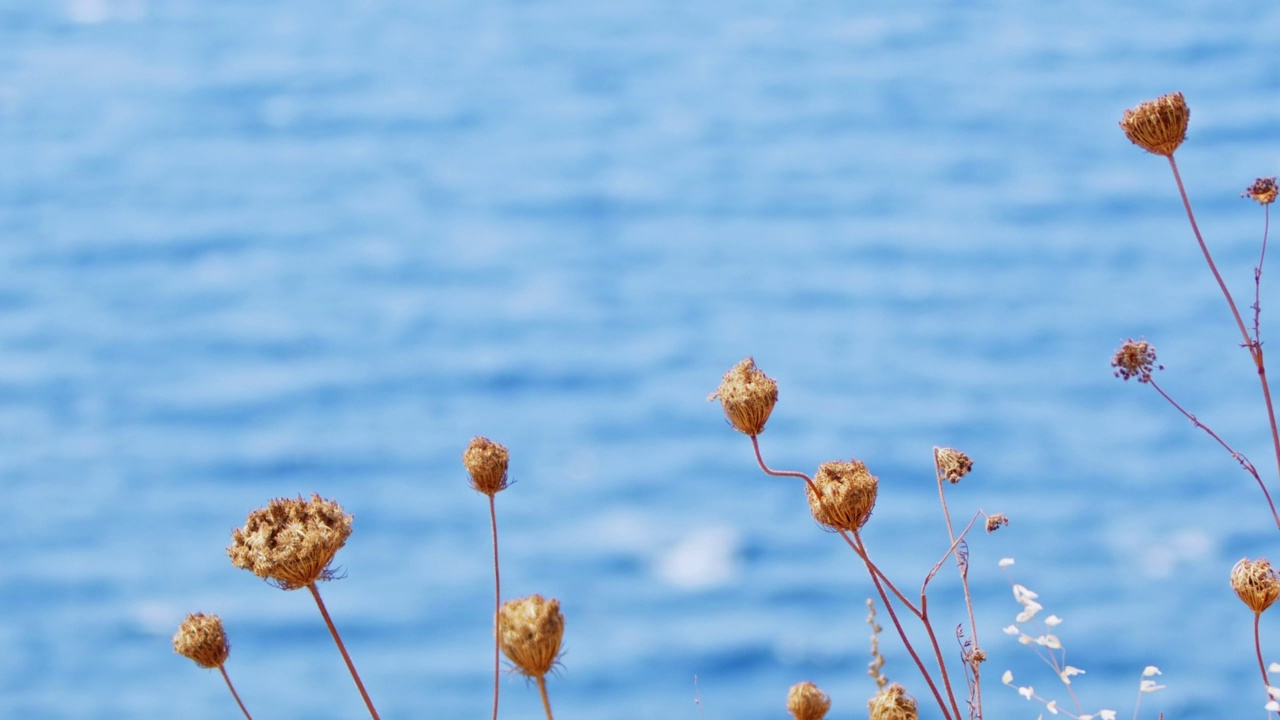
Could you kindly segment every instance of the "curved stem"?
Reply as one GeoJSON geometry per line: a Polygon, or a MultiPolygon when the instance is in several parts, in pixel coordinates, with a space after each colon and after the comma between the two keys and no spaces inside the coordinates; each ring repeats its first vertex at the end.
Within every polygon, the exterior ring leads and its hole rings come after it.
{"type": "Polygon", "coordinates": [[[498,539],[496,521],[495,494],[489,494],[489,505],[491,521],[495,583],[494,643],[494,684],[493,707],[493,720],[497,720],[498,716],[499,695],[500,659],[499,617],[501,609],[500,574],[499,572],[498,539]]]}
{"type": "Polygon", "coordinates": [[[314,582],[306,586],[311,592],[326,623],[365,703],[373,719],[381,720],[361,680],[338,632],[323,602],[314,582]]]}
{"type": "Polygon", "coordinates": [[[1261,345],[1250,336],[1233,298],[1221,276],[1204,241],[1197,224],[1174,157],[1171,153],[1167,157],[1192,229],[1208,265],[1229,306],[1243,338],[1243,345],[1248,348],[1256,366],[1262,388],[1269,421],[1278,471],[1280,471],[1280,430],[1277,426],[1276,416],[1267,378],[1261,345]]]}
{"type": "Polygon", "coordinates": [[[251,716],[243,703],[229,678],[224,666],[219,666],[219,669],[229,689],[247,720],[252,720],[251,716]]]}
{"type": "Polygon", "coordinates": [[[554,720],[546,688],[545,675],[536,678],[542,701],[548,720],[554,720]]]}
{"type": "MultiPolygon", "coordinates": [[[[1256,656],[1264,684],[1264,689],[1269,688],[1270,684],[1262,654],[1260,643],[1260,635],[1259,631],[1260,613],[1255,613],[1255,617],[1253,625],[1253,632],[1255,644],[1256,656]]],[[[1267,694],[1268,703],[1273,700],[1268,689],[1267,694]]]]}

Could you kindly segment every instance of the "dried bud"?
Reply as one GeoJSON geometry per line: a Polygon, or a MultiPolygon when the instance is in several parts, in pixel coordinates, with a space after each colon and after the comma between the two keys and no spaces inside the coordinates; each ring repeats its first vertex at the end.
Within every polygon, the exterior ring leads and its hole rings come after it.
{"type": "Polygon", "coordinates": [[[1242,197],[1248,197],[1263,205],[1267,205],[1273,203],[1276,199],[1279,192],[1275,176],[1269,178],[1258,178],[1242,195],[1242,197]]]}
{"type": "Polygon", "coordinates": [[[833,529],[855,531],[865,524],[875,504],[878,488],[878,478],[872,475],[861,461],[855,459],[848,462],[829,462],[821,465],[813,480],[813,485],[806,487],[811,512],[818,522],[833,529]],[[814,485],[822,496],[815,496],[814,485]]]}
{"type": "Polygon", "coordinates": [[[870,720],[917,720],[918,715],[916,702],[911,696],[907,695],[903,686],[897,683],[892,683],[874,696],[868,703],[870,720]]]}
{"type": "Polygon", "coordinates": [[[805,681],[793,685],[788,693],[787,704],[788,711],[797,720],[822,720],[829,710],[831,703],[830,698],[824,693],[812,682],[805,681]]]}
{"type": "Polygon", "coordinates": [[[1137,108],[1126,110],[1119,124],[1131,142],[1154,154],[1170,157],[1185,139],[1189,117],[1189,111],[1182,93],[1176,92],[1141,104],[1137,108]]]}
{"type": "Polygon", "coordinates": [[[470,476],[472,488],[491,497],[508,486],[507,474],[509,458],[507,447],[480,436],[473,438],[463,455],[463,462],[470,476]]]}
{"type": "Polygon", "coordinates": [[[547,600],[536,594],[528,597],[509,601],[503,604],[499,613],[499,641],[502,652],[516,665],[520,672],[529,677],[538,678],[544,676],[554,665],[559,657],[564,628],[564,617],[559,608],[559,602],[555,599],[547,600]]]}
{"type": "Polygon", "coordinates": [[[729,421],[735,429],[742,433],[754,436],[762,432],[778,398],[777,383],[757,368],[752,358],[748,357],[736,365],[725,374],[717,391],[709,396],[708,400],[719,399],[729,421]]]}
{"type": "Polygon", "coordinates": [[[1236,563],[1231,572],[1230,581],[1232,588],[1244,603],[1255,613],[1261,613],[1268,609],[1280,595],[1280,580],[1267,559],[1261,558],[1253,562],[1246,558],[1236,563]]]}
{"type": "Polygon", "coordinates": [[[986,517],[986,532],[989,533],[993,532],[1001,527],[1009,525],[1009,519],[1004,513],[994,513],[986,517]]]}
{"type": "Polygon", "coordinates": [[[222,667],[228,657],[230,648],[221,620],[217,615],[205,615],[201,613],[189,614],[173,637],[173,643],[175,652],[189,658],[204,668],[210,669],[222,667]]]}
{"type": "Polygon", "coordinates": [[[345,543],[351,532],[352,516],[345,513],[338,503],[320,498],[316,493],[311,500],[280,498],[270,501],[268,506],[251,512],[244,527],[232,532],[232,545],[226,550],[234,566],[248,570],[285,590],[293,590],[308,586],[319,580],[329,580],[335,577],[329,566],[337,552],[345,543]]]}
{"type": "Polygon", "coordinates": [[[940,474],[952,483],[956,483],[972,469],[973,462],[965,453],[952,448],[937,448],[935,452],[935,461],[940,474]]]}
{"type": "Polygon", "coordinates": [[[968,654],[967,660],[971,665],[975,666],[979,665],[987,660],[987,655],[983,649],[977,648],[968,654]]]}
{"type": "Polygon", "coordinates": [[[1153,367],[1163,368],[1163,366],[1155,366],[1156,354],[1154,347],[1145,341],[1135,341],[1129,338],[1116,353],[1113,358],[1111,365],[1115,369],[1114,376],[1127,380],[1136,377],[1139,383],[1149,383],[1152,378],[1153,367]]]}

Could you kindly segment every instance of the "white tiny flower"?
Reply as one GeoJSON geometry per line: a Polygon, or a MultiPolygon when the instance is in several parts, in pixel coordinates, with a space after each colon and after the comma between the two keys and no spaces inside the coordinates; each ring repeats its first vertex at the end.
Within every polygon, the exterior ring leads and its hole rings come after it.
{"type": "Polygon", "coordinates": [[[1023,687],[1018,687],[1018,694],[1029,700],[1033,698],[1034,694],[1034,690],[1032,686],[1027,686],[1023,687]]]}
{"type": "Polygon", "coordinates": [[[1082,715],[1077,718],[1077,720],[1093,720],[1093,716],[1091,715],[1082,715]]]}
{"type": "Polygon", "coordinates": [[[1038,594],[1032,591],[1020,584],[1014,584],[1012,588],[1015,597],[1015,601],[1025,605],[1027,601],[1037,598],[1038,594]]]}
{"type": "Polygon", "coordinates": [[[1035,639],[1028,635],[1024,634],[1019,637],[1019,644],[1029,645],[1034,643],[1035,639]]]}
{"type": "Polygon", "coordinates": [[[1142,680],[1140,686],[1140,693],[1148,693],[1157,691],[1165,688],[1167,686],[1159,685],[1154,681],[1148,680],[1142,680]]]}
{"type": "Polygon", "coordinates": [[[1011,685],[1013,679],[1013,675],[1010,670],[1006,670],[1003,674],[1001,679],[1004,685],[1011,685]]]}
{"type": "Polygon", "coordinates": [[[1059,616],[1051,615],[1044,619],[1045,624],[1050,627],[1055,627],[1060,624],[1061,624],[1062,620],[1059,616]]]}
{"type": "Polygon", "coordinates": [[[1043,609],[1043,606],[1033,600],[1028,600],[1023,603],[1024,611],[1015,617],[1016,622],[1026,622],[1033,618],[1039,611],[1043,609]]]}
{"type": "Polygon", "coordinates": [[[1276,662],[1272,662],[1268,668],[1269,672],[1280,673],[1280,663],[1276,662]]]}
{"type": "Polygon", "coordinates": [[[1280,703],[1278,703],[1274,700],[1270,701],[1264,706],[1266,710],[1273,712],[1280,712],[1280,703]]]}
{"type": "Polygon", "coordinates": [[[1061,649],[1062,645],[1058,637],[1051,634],[1044,635],[1044,645],[1051,649],[1061,649]]]}
{"type": "Polygon", "coordinates": [[[1018,635],[1020,632],[1016,625],[1010,625],[1002,629],[1005,634],[1010,635],[1018,635]]]}
{"type": "Polygon", "coordinates": [[[1086,671],[1073,666],[1068,665],[1063,668],[1062,674],[1066,676],[1072,676],[1082,674],[1086,674],[1086,671]]]}
{"type": "Polygon", "coordinates": [[[1014,558],[1004,558],[999,561],[998,565],[1002,568],[1006,568],[1011,566],[1015,564],[1014,558]]]}
{"type": "Polygon", "coordinates": [[[1280,688],[1276,688],[1275,686],[1267,686],[1267,691],[1269,695],[1273,698],[1280,698],[1280,688]]]}
{"type": "Polygon", "coordinates": [[[1160,670],[1155,666],[1147,666],[1142,673],[1143,677],[1149,677],[1162,674],[1160,670]]]}
{"type": "Polygon", "coordinates": [[[1050,713],[1055,715],[1058,714],[1058,709],[1056,703],[1056,699],[1046,704],[1046,708],[1050,713]]]}
{"type": "Polygon", "coordinates": [[[1102,710],[1098,713],[1100,720],[1116,720],[1116,711],[1112,710],[1102,710]]]}

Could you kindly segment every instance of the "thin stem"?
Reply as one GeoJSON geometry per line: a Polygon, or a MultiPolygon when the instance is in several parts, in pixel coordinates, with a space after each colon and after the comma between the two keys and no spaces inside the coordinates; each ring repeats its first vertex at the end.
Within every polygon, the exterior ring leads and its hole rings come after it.
{"type": "MultiPolygon", "coordinates": [[[[1259,631],[1260,613],[1255,613],[1255,617],[1253,625],[1253,632],[1255,644],[1256,656],[1264,684],[1264,689],[1269,688],[1270,684],[1269,679],[1263,659],[1260,643],[1260,635],[1259,631]]],[[[1268,703],[1273,700],[1268,689],[1267,694],[1268,703]]]]}
{"type": "Polygon", "coordinates": [[[1174,157],[1171,153],[1167,156],[1191,226],[1207,263],[1227,302],[1244,340],[1244,345],[1250,352],[1256,366],[1262,388],[1270,426],[1278,471],[1280,471],[1280,428],[1278,428],[1274,407],[1266,375],[1265,365],[1261,344],[1251,338],[1232,296],[1221,276],[1203,239],[1197,224],[1174,157]]]}
{"type": "Polygon", "coordinates": [[[330,616],[314,582],[307,586],[311,592],[324,619],[334,639],[362,697],[373,719],[381,720],[361,680],[338,632],[330,616]]]}
{"type": "MultiPolygon", "coordinates": [[[[961,539],[967,534],[973,523],[977,518],[976,514],[959,538],[955,534],[944,491],[944,479],[941,472],[938,454],[940,449],[935,447],[933,453],[940,500],[951,544],[951,551],[954,551],[961,539]]],[[[969,586],[967,568],[959,553],[957,551],[955,556],[960,576],[971,629],[972,646],[975,651],[980,648],[972,599],[969,586]]],[[[982,717],[979,667],[977,663],[971,663],[966,656],[963,661],[972,668],[972,695],[975,699],[975,712],[977,717],[982,717]]]]}
{"type": "Polygon", "coordinates": [[[545,675],[543,675],[536,678],[542,701],[548,720],[554,720],[546,688],[545,675]]]}
{"type": "Polygon", "coordinates": [[[491,521],[495,583],[494,643],[494,684],[493,707],[493,720],[497,720],[498,716],[499,694],[500,661],[499,615],[501,610],[501,601],[497,525],[496,520],[495,494],[488,494],[491,521]]]}
{"type": "Polygon", "coordinates": [[[1269,232],[1269,204],[1264,206],[1264,231],[1261,244],[1260,258],[1254,272],[1255,280],[1255,302],[1254,306],[1253,339],[1255,346],[1261,346],[1260,335],[1260,281],[1263,269],[1269,232]]]}
{"type": "MultiPolygon", "coordinates": [[[[866,565],[875,586],[903,644],[909,653],[933,694],[945,718],[953,718],[935,683],[907,636],[883,588],[878,571],[871,562],[859,535],[855,531],[856,549],[866,565]]],[[[916,613],[928,628],[923,612],[916,613]]],[[[958,707],[954,719],[959,720],[958,707]]],[[[950,688],[948,682],[948,693],[950,696],[950,688]]]]}
{"type": "Polygon", "coordinates": [[[1202,430],[1221,445],[1248,472],[1255,478],[1269,506],[1278,529],[1280,529],[1280,517],[1270,495],[1255,466],[1243,455],[1235,450],[1210,428],[1202,423],[1196,416],[1185,409],[1160,387],[1154,379],[1146,381],[1168,402],[1196,427],[1202,430]]]}
{"type": "Polygon", "coordinates": [[[223,665],[218,667],[230,691],[247,720],[252,720],[250,714],[241,700],[230,679],[223,665]]]}

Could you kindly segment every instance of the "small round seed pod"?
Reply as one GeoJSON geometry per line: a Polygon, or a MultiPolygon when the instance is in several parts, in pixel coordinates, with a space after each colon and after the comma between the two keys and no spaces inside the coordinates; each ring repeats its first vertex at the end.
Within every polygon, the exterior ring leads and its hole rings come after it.
{"type": "Polygon", "coordinates": [[[1277,186],[1276,177],[1258,178],[1242,195],[1242,197],[1247,197],[1263,205],[1267,205],[1273,203],[1276,199],[1280,191],[1277,186]]]}
{"type": "Polygon", "coordinates": [[[812,682],[805,681],[793,685],[788,693],[787,704],[788,711],[797,720],[822,720],[829,710],[831,703],[830,698],[824,693],[812,682]]]}
{"type": "Polygon", "coordinates": [[[856,531],[867,521],[874,506],[878,490],[878,478],[870,474],[863,462],[854,459],[849,462],[830,462],[822,464],[813,478],[813,486],[805,485],[812,516],[823,525],[836,530],[856,531]],[[814,486],[821,492],[821,498],[814,494],[814,486]]]}
{"type": "Polygon", "coordinates": [[[305,587],[317,581],[333,579],[334,575],[329,566],[337,552],[345,543],[351,532],[352,516],[344,512],[339,503],[313,495],[311,500],[283,498],[274,499],[265,507],[251,512],[244,527],[233,531],[232,544],[226,550],[234,566],[245,569],[285,590],[293,590],[305,587]]]}
{"type": "Polygon", "coordinates": [[[1255,561],[1244,558],[1237,562],[1231,571],[1230,582],[1233,589],[1243,602],[1254,612],[1260,614],[1269,608],[1280,595],[1280,580],[1268,560],[1261,558],[1255,561]]]}
{"type": "Polygon", "coordinates": [[[1126,381],[1132,378],[1137,378],[1139,383],[1150,383],[1156,360],[1156,350],[1147,342],[1128,339],[1116,353],[1110,365],[1115,369],[1113,375],[1126,381]]]}
{"type": "Polygon", "coordinates": [[[229,654],[230,646],[219,615],[189,614],[173,637],[173,644],[175,652],[191,659],[203,668],[212,669],[221,667],[225,662],[229,654]]]}
{"type": "Polygon", "coordinates": [[[548,600],[537,594],[510,601],[503,604],[499,612],[499,639],[501,650],[516,666],[521,673],[529,677],[538,678],[545,676],[557,662],[564,631],[564,617],[559,608],[559,602],[555,598],[548,600]]]}
{"type": "Polygon", "coordinates": [[[733,427],[742,433],[754,436],[762,432],[778,398],[777,383],[757,368],[752,358],[748,357],[736,365],[725,374],[717,391],[709,396],[708,400],[719,399],[726,416],[733,427]]]}
{"type": "Polygon", "coordinates": [[[974,462],[964,453],[952,448],[938,448],[935,457],[940,474],[954,484],[971,471],[974,462]]]}
{"type": "Polygon", "coordinates": [[[1009,524],[1009,518],[1003,513],[994,513],[986,517],[985,525],[987,533],[991,533],[1009,524]]]}
{"type": "Polygon", "coordinates": [[[509,453],[506,447],[487,438],[478,436],[473,438],[463,455],[463,462],[470,476],[472,488],[481,493],[492,496],[508,487],[508,475],[509,453]]]}
{"type": "Polygon", "coordinates": [[[878,692],[868,703],[870,720],[917,720],[918,715],[916,701],[906,693],[902,685],[894,683],[878,692]]]}
{"type": "Polygon", "coordinates": [[[1136,108],[1125,111],[1120,126],[1130,141],[1151,153],[1170,157],[1185,139],[1189,117],[1189,110],[1181,92],[1175,92],[1141,104],[1136,108]]]}

